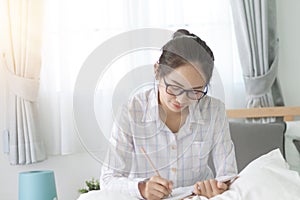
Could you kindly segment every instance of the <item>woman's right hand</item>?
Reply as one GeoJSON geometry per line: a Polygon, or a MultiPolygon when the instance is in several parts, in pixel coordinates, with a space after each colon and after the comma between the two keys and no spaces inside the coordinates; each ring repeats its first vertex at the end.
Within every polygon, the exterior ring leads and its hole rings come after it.
{"type": "Polygon", "coordinates": [[[149,179],[149,180],[142,182],[140,182],[138,186],[140,192],[143,197],[144,198],[148,200],[159,200],[170,195],[172,191],[173,184],[172,181],[167,180],[159,176],[154,176],[149,179]]]}

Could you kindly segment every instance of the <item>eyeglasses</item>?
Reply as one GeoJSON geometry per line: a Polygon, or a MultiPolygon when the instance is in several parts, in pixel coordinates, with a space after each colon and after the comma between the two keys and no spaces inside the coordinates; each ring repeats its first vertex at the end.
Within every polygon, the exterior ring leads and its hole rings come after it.
{"type": "Polygon", "coordinates": [[[166,82],[165,77],[163,79],[166,86],[166,92],[171,95],[176,96],[178,96],[184,93],[186,93],[186,95],[189,99],[194,100],[199,100],[205,96],[207,94],[208,90],[207,86],[205,86],[204,91],[198,90],[186,90],[178,86],[169,84],[166,82]]]}

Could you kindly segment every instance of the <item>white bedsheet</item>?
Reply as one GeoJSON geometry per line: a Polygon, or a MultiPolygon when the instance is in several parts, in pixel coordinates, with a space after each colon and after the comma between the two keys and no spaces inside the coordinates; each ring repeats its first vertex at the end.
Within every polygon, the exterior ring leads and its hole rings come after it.
{"type": "MultiPolygon", "coordinates": [[[[288,165],[282,156],[279,149],[276,149],[260,157],[253,161],[239,174],[239,178],[232,184],[229,190],[220,195],[210,199],[213,200],[267,200],[276,199],[300,200],[300,179],[299,175],[296,171],[290,170],[288,165]]],[[[115,200],[132,200],[133,198],[122,194],[105,191],[94,191],[81,195],[78,200],[115,200]]],[[[206,200],[207,198],[201,196],[201,200],[206,200]]]]}

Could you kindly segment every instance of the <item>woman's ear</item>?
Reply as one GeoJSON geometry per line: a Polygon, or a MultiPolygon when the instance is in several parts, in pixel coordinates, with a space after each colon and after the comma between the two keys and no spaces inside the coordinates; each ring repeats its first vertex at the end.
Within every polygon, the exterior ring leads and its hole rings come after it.
{"type": "Polygon", "coordinates": [[[155,77],[156,80],[159,80],[159,64],[157,61],[154,65],[154,69],[155,77]]]}

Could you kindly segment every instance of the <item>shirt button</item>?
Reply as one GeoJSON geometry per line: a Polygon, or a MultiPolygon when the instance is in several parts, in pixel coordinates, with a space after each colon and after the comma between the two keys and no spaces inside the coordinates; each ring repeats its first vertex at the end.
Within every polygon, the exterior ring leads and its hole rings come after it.
{"type": "Polygon", "coordinates": [[[175,173],[176,172],[176,168],[171,168],[171,171],[175,173]]]}
{"type": "Polygon", "coordinates": [[[177,149],[176,145],[173,145],[171,146],[172,150],[173,150],[177,149]]]}

